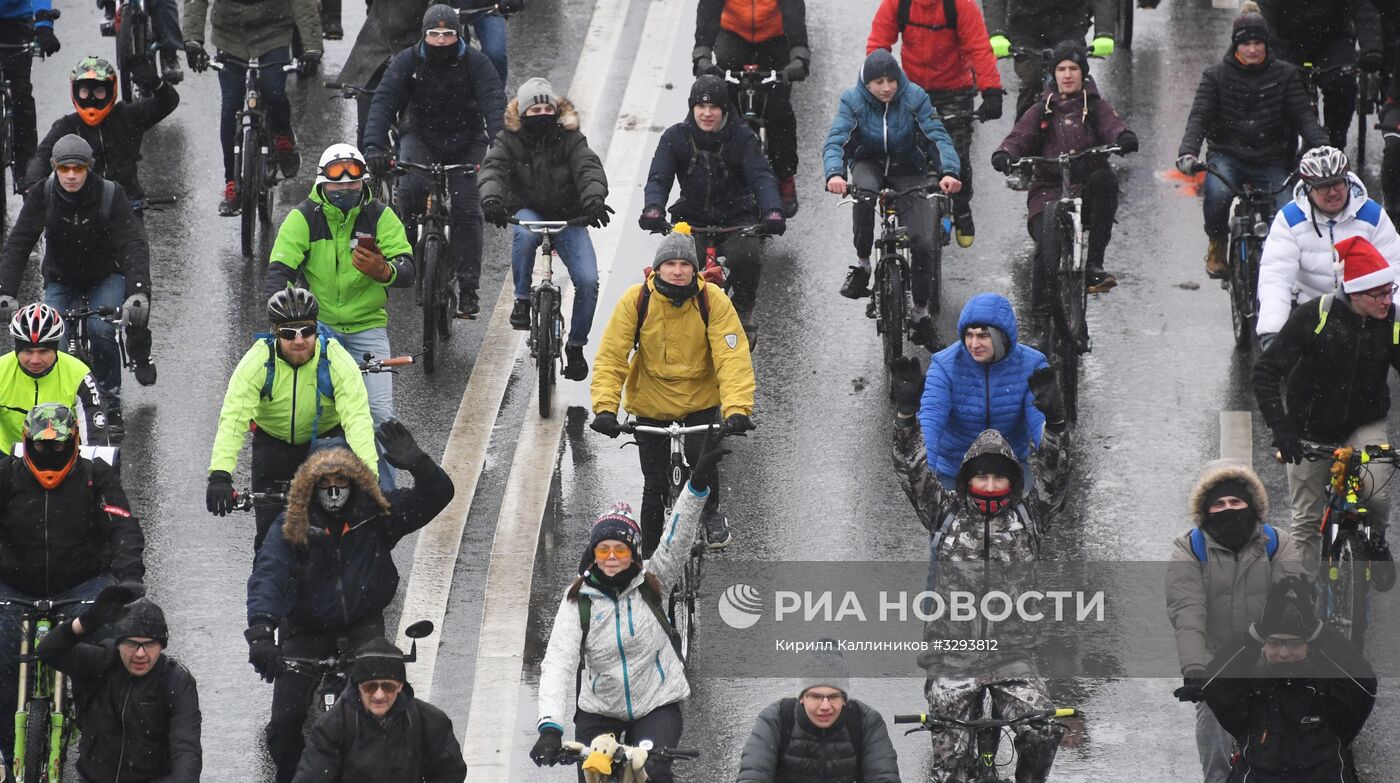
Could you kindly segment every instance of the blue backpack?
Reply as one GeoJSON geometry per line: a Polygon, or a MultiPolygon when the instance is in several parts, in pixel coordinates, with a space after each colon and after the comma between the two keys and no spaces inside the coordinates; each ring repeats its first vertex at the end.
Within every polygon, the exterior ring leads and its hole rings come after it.
{"type": "MultiPolygon", "coordinates": [[[[1199,528],[1193,528],[1189,534],[1189,541],[1191,550],[1197,561],[1203,563],[1207,562],[1207,551],[1204,532],[1199,528]]],[[[1277,530],[1269,524],[1262,524],[1262,531],[1266,537],[1266,550],[1268,558],[1271,562],[1277,551],[1279,543],[1279,538],[1277,530]]]]}
{"type": "MultiPolygon", "coordinates": [[[[325,326],[317,323],[317,337],[319,345],[319,357],[316,370],[316,382],[318,394],[316,401],[316,410],[312,428],[311,441],[317,440],[319,430],[319,421],[322,409],[321,404],[322,396],[334,401],[335,391],[330,372],[330,364],[327,347],[332,339],[339,343],[339,338],[325,326]]],[[[254,337],[263,341],[268,349],[268,356],[265,366],[266,370],[265,381],[260,394],[261,399],[271,400],[276,361],[276,336],[271,333],[256,333],[254,337]]]]}

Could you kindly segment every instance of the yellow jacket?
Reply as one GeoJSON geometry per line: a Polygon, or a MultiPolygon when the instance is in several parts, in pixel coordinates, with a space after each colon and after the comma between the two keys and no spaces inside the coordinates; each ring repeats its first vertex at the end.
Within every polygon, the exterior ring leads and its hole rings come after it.
{"type": "Polygon", "coordinates": [[[624,397],[626,410],[635,416],[661,420],[673,420],[721,404],[723,416],[753,413],[755,381],[747,339],[732,303],[720,288],[700,282],[708,303],[709,321],[708,331],[694,296],[678,308],[655,290],[652,280],[632,286],[623,294],[605,328],[596,357],[591,388],[594,412],[617,412],[624,397]],[[633,353],[638,304],[643,284],[652,290],[637,352],[633,353]]]}

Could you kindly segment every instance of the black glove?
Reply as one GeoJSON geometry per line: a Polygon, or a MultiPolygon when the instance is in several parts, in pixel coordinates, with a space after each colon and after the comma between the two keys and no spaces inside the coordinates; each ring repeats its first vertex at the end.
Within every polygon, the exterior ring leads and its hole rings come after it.
{"type": "Polygon", "coordinates": [[[786,229],[786,219],[782,211],[774,209],[768,212],[764,217],[762,223],[764,233],[771,236],[780,236],[784,234],[786,229]]]}
{"type": "Polygon", "coordinates": [[[993,169],[1001,173],[1006,173],[1010,170],[1012,159],[1010,154],[1003,150],[997,150],[992,154],[991,163],[993,169]]]}
{"type": "Polygon", "coordinates": [[[201,73],[205,71],[209,68],[210,58],[202,43],[198,41],[186,41],[185,48],[187,62],[191,70],[196,73],[201,73]]]}
{"type": "Polygon", "coordinates": [[[736,413],[727,417],[723,426],[724,430],[727,434],[740,435],[756,429],[756,425],[752,421],[750,417],[746,415],[736,413]]]}
{"type": "Polygon", "coordinates": [[[387,174],[389,170],[389,157],[388,153],[372,146],[364,150],[364,154],[367,169],[374,178],[382,180],[387,174]]]}
{"type": "Polygon", "coordinates": [[[505,228],[509,223],[509,215],[502,200],[498,197],[493,196],[482,199],[481,204],[483,217],[487,222],[499,228],[505,228]]]}
{"type": "Polygon", "coordinates": [[[781,71],[783,79],[789,83],[805,80],[809,73],[810,51],[803,47],[796,47],[792,50],[790,62],[781,71]]]}
{"type": "Polygon", "coordinates": [[[704,75],[722,75],[723,71],[714,64],[712,48],[700,46],[695,48],[692,53],[693,75],[697,77],[704,75]]]}
{"type": "MultiPolygon", "coordinates": [[[[689,483],[694,489],[704,491],[712,487],[717,477],[717,469],[719,462],[732,451],[719,447],[723,440],[723,435],[715,437],[713,429],[707,435],[702,452],[692,465],[689,483]]],[[[730,416],[731,420],[740,415],[730,416]]],[[[748,417],[742,417],[746,422],[748,417]]]]}
{"type": "Polygon", "coordinates": [[[669,228],[668,224],[663,215],[663,208],[659,206],[649,206],[645,207],[638,221],[638,225],[642,230],[654,233],[663,233],[669,228]]]}
{"type": "Polygon", "coordinates": [[[995,88],[990,88],[980,92],[982,101],[976,112],[977,118],[983,122],[999,119],[1003,114],[1003,91],[995,88]]]}
{"type": "Polygon", "coordinates": [[[141,60],[131,64],[132,81],[148,92],[153,92],[160,85],[160,76],[157,70],[154,60],[141,60]]]}
{"type": "Polygon", "coordinates": [[[90,606],[82,613],[81,617],[84,634],[89,634],[118,619],[123,615],[125,606],[145,592],[137,583],[119,583],[105,587],[90,606]]]}
{"type": "Polygon", "coordinates": [[[1283,461],[1294,464],[1301,464],[1305,456],[1301,439],[1291,426],[1284,424],[1274,428],[1273,442],[1283,461]]]}
{"type": "Polygon", "coordinates": [[[405,470],[429,458],[416,443],[408,428],[398,420],[391,418],[379,426],[377,433],[377,439],[382,447],[385,460],[393,467],[405,470]]]}
{"type": "Polygon", "coordinates": [[[44,56],[51,56],[57,53],[60,49],[61,45],[54,32],[51,26],[35,27],[35,42],[44,56]]]}
{"type": "Polygon", "coordinates": [[[552,727],[544,727],[539,730],[539,737],[530,752],[530,759],[538,766],[554,765],[562,749],[562,731],[552,727]]]}
{"type": "Polygon", "coordinates": [[[285,664],[281,651],[274,638],[273,627],[266,625],[256,625],[247,629],[244,635],[249,645],[249,661],[260,676],[267,682],[271,682],[285,670],[285,664]]]}
{"type": "Polygon", "coordinates": [[[926,380],[924,371],[918,358],[914,357],[899,357],[890,363],[890,397],[900,414],[911,416],[918,412],[926,380]]]}
{"type": "Polygon", "coordinates": [[[298,76],[309,76],[315,73],[319,68],[323,53],[318,50],[308,50],[303,52],[298,61],[296,72],[298,76]]]}
{"type": "Polygon", "coordinates": [[[605,411],[596,413],[589,426],[593,430],[610,438],[615,438],[622,434],[622,428],[615,413],[605,411]]]}
{"type": "Polygon", "coordinates": [[[1182,702],[1199,702],[1204,701],[1204,688],[1206,681],[1205,670],[1198,667],[1192,667],[1185,672],[1183,679],[1183,685],[1173,691],[1173,696],[1182,702]]]}
{"type": "Polygon", "coordinates": [[[228,472],[218,470],[209,472],[206,494],[206,506],[209,513],[223,517],[233,510],[235,497],[231,476],[228,472]]]}
{"type": "Polygon", "coordinates": [[[1131,131],[1125,131],[1117,138],[1116,143],[1120,148],[1119,154],[1120,156],[1136,152],[1139,148],[1139,141],[1135,133],[1131,131]]]}
{"type": "Polygon", "coordinates": [[[1045,367],[1036,370],[1028,377],[1028,385],[1033,397],[1033,405],[1045,415],[1047,428],[1055,432],[1063,432],[1066,422],[1066,412],[1062,392],[1057,383],[1052,368],[1045,367]]]}
{"type": "Polygon", "coordinates": [[[1364,71],[1374,72],[1382,70],[1384,66],[1384,56],[1382,51],[1369,51],[1361,54],[1359,60],[1359,65],[1364,71]]]}
{"type": "Polygon", "coordinates": [[[594,200],[585,206],[585,211],[589,219],[589,225],[595,228],[604,228],[610,223],[610,215],[614,214],[614,210],[601,200],[594,200]]]}

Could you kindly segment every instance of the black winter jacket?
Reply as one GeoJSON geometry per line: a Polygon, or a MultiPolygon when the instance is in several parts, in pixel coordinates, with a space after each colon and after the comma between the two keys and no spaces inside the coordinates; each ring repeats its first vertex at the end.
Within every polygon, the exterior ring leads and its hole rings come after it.
{"type": "Polygon", "coordinates": [[[463,783],[467,768],[450,720],[438,707],[414,698],[411,686],[405,686],[383,720],[377,719],[364,708],[357,691],[352,684],[342,695],[332,710],[316,720],[292,783],[463,783]]]}
{"type": "Polygon", "coordinates": [[[54,143],[65,135],[76,134],[88,141],[94,152],[93,171],[104,178],[121,185],[132,199],[142,199],[145,194],[137,176],[144,133],[176,110],[180,100],[178,92],[166,82],[162,81],[152,96],[133,102],[118,102],[104,120],[96,126],[89,126],[74,112],[55,121],[41,142],[25,173],[25,182],[29,184],[40,182],[52,172],[50,160],[54,143]]]}
{"type": "Polygon", "coordinates": [[[1211,151],[1225,154],[1246,164],[1275,165],[1292,168],[1296,137],[1302,135],[1306,149],[1328,144],[1328,137],[1320,125],[1295,66],[1276,60],[1271,53],[1262,65],[1246,66],[1237,59],[1232,49],[1222,62],[1203,71],[1177,155],[1199,155],[1202,139],[1208,140],[1211,151]]]}
{"type": "Polygon", "coordinates": [[[766,707],[759,715],[741,754],[737,783],[900,783],[897,756],[879,711],[856,700],[848,701],[837,721],[828,729],[819,729],[810,721],[800,701],[781,700],[766,707]],[[793,710],[792,732],[786,748],[781,748],[781,709],[789,705],[793,710]],[[851,741],[850,720],[861,720],[862,744],[859,763],[851,741]]]}
{"type": "Polygon", "coordinates": [[[1320,299],[1314,299],[1295,308],[1271,345],[1255,363],[1253,374],[1255,394],[1263,418],[1272,430],[1286,424],[1303,437],[1325,443],[1341,443],[1359,426],[1386,418],[1391,403],[1387,379],[1390,368],[1400,369],[1400,346],[1396,346],[1397,337],[1394,306],[1385,320],[1365,318],[1353,312],[1344,298],[1339,296],[1331,303],[1325,327],[1318,333],[1320,299]],[[1281,388],[1286,383],[1286,400],[1281,388]]]}
{"type": "Polygon", "coordinates": [[[47,238],[41,272],[45,283],[56,282],[87,289],[113,274],[125,274],[126,295],[150,293],[149,250],[145,231],[131,209],[131,199],[121,186],[117,184],[107,214],[102,214],[104,179],[90,172],[83,186],[76,194],[66,194],[53,175],[32,187],[0,252],[0,294],[16,296],[31,252],[42,234],[47,238]]]}
{"type": "Polygon", "coordinates": [[[664,207],[674,180],[680,180],[680,198],[669,208],[673,221],[685,220],[697,225],[736,225],[755,222],[765,213],[782,209],[775,176],[757,136],[731,112],[726,114],[724,126],[713,132],[700,131],[692,115],[663,132],[654,154],[645,188],[646,207],[664,207]]]}
{"type": "Polygon", "coordinates": [[[606,174],[597,154],[589,148],[586,137],[579,131],[579,118],[571,103],[562,97],[558,102],[557,121],[540,139],[524,131],[516,99],[512,99],[505,112],[503,129],[487,153],[480,172],[480,194],[482,199],[493,197],[500,198],[511,213],[525,207],[539,213],[543,220],[567,220],[579,216],[588,204],[605,200],[608,193],[606,174]]]}
{"type": "Polygon", "coordinates": [[[1355,37],[1360,53],[1381,52],[1383,45],[1378,7],[1392,0],[1279,0],[1258,0],[1258,4],[1273,36],[1299,44],[1323,40],[1342,35],[1355,37]]]}
{"type": "Polygon", "coordinates": [[[163,653],[149,673],[136,678],[126,671],[112,640],[97,644],[80,641],[72,632],[71,622],[62,623],[45,636],[36,649],[38,656],[72,678],[78,699],[80,743],[77,767],[83,779],[92,783],[199,783],[202,766],[201,716],[195,679],[185,666],[163,653]]]}
{"type": "Polygon", "coordinates": [[[439,160],[455,162],[480,162],[489,143],[502,129],[505,97],[498,73],[485,55],[461,42],[459,56],[451,65],[436,65],[425,60],[422,53],[426,45],[420,42],[400,52],[392,58],[375,91],[363,134],[365,149],[388,150],[388,131],[394,120],[407,111],[400,130],[405,134],[412,133],[425,144],[439,160]]]}
{"type": "Polygon", "coordinates": [[[0,580],[27,596],[44,597],[54,596],[109,571],[117,581],[142,581],[145,572],[143,560],[144,538],[139,522],[132,512],[116,471],[105,464],[80,457],[64,481],[51,491],[43,489],[21,457],[0,456],[0,580]]]}

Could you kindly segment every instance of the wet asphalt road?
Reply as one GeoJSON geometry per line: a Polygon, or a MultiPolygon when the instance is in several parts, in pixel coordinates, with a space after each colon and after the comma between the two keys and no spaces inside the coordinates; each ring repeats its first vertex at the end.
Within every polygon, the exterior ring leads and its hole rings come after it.
{"type": "MultiPolygon", "coordinates": [[[[1120,274],[1120,288],[1090,304],[1094,351],[1086,360],[1070,510],[1048,541],[1051,556],[1135,560],[1164,559],[1170,538],[1185,528],[1184,499],[1199,465],[1217,450],[1217,410],[1253,410],[1246,363],[1230,349],[1227,296],[1204,278],[1198,202],[1165,183],[1200,69],[1221,55],[1231,15],[1198,0],[1168,0],[1158,11],[1139,14],[1136,51],[1092,64],[1104,90],[1143,140],[1143,150],[1119,166],[1124,199],[1108,265],[1120,274]]],[[[260,267],[239,257],[237,222],[214,214],[221,176],[217,140],[218,85],[212,73],[186,76],[180,109],[148,137],[142,176],[151,195],[180,195],[181,204],[147,219],[153,250],[155,353],[162,379],[148,390],[127,381],[126,484],[146,527],[148,582],[173,624],[171,653],[189,665],[202,685],[206,777],[212,780],[269,778],[259,737],[272,694],[245,663],[244,586],[251,558],[252,518],[207,516],[202,500],[209,445],[227,376],[254,332],[264,329],[260,267]]],[[[759,307],[762,341],[756,360],[760,430],[726,462],[726,494],[737,541],[722,558],[745,561],[917,559],[927,546],[889,467],[889,407],[876,335],[860,304],[835,295],[851,258],[849,213],[820,191],[820,149],[839,91],[853,83],[874,2],[811,1],[808,15],[816,72],[796,92],[803,163],[798,182],[804,206],[785,237],[770,245],[759,307]]],[[[571,780],[564,771],[539,774],[524,759],[534,731],[534,679],[558,593],[572,576],[592,518],[617,499],[639,500],[635,454],[585,429],[575,410],[565,434],[536,574],[530,638],[515,754],[520,779],[571,780]]],[[[1190,779],[1196,768],[1190,709],[1169,697],[1175,682],[1164,679],[1056,682],[1053,695],[1090,713],[1087,742],[1061,753],[1055,780],[1190,779]]],[[[468,710],[485,560],[519,421],[524,415],[530,380],[517,374],[509,387],[463,544],[445,625],[434,697],[462,731],[468,710]]],[[[1003,189],[984,161],[1011,123],[1005,118],[977,131],[978,243],[947,256],[941,334],[950,335],[963,300],[981,290],[1001,291],[1022,306],[1028,253],[1023,196],[1003,189]]],[[[792,689],[782,681],[728,679],[693,682],[684,744],[705,750],[687,780],[731,778],[753,714],[792,689]]],[[[396,378],[398,411],[430,453],[440,453],[485,329],[485,320],[455,324],[450,359],[430,378],[413,369],[396,378]]],[[[538,0],[510,24],[512,87],[534,73],[567,85],[591,6],[583,0],[538,0]]],[[[277,189],[276,221],[306,193],[319,150],[354,134],[351,108],[320,87],[321,77],[289,81],[304,160],[301,176],[277,189]]],[[[97,10],[79,3],[60,20],[61,55],[34,67],[41,128],[68,108],[66,75],[69,63],[86,53],[110,53],[112,42],[97,36],[97,10]]],[[[1386,681],[1376,712],[1357,746],[1363,768],[1385,769],[1400,760],[1380,739],[1400,732],[1395,683],[1386,681]]],[[[649,258],[655,242],[635,229],[635,214],[619,214],[626,231],[619,270],[603,295],[602,314],[649,258]]],[[[854,694],[887,714],[921,708],[921,682],[859,680],[854,694]]],[[[416,345],[416,309],[401,291],[391,301],[391,340],[403,352],[416,345]]],[[[503,232],[489,231],[482,290],[488,308],[500,286],[507,250],[503,232]]],[[[905,779],[920,780],[927,765],[925,739],[895,736],[905,779]]],[[[1256,463],[1281,506],[1283,471],[1263,461],[1268,436],[1255,415],[1256,463]]],[[[350,41],[328,43],[326,72],[333,75],[350,49],[350,41]]],[[[643,53],[689,50],[689,17],[677,42],[649,44],[643,53]]],[[[346,27],[353,32],[363,19],[357,3],[346,4],[346,27]]],[[[635,36],[642,15],[634,8],[627,29],[635,36]]],[[[413,541],[398,550],[406,574],[413,541]]],[[[247,482],[246,451],[237,482],[247,482]]]]}

